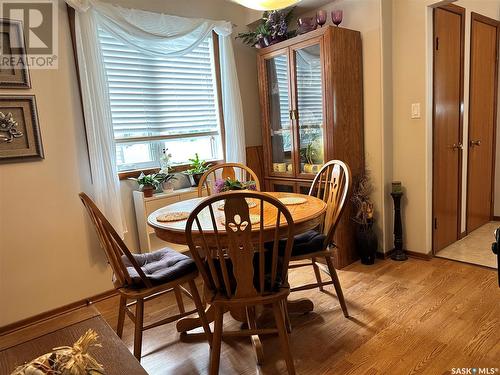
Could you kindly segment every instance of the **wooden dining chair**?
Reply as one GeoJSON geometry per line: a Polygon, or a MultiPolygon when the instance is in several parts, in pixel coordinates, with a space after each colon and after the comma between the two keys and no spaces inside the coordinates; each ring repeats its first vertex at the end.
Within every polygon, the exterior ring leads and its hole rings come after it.
{"type": "Polygon", "coordinates": [[[169,323],[197,312],[201,318],[207,341],[211,344],[211,332],[195,282],[198,272],[196,265],[192,259],[169,248],[164,248],[150,253],[138,254],[132,254],[115,230],[89,196],[82,192],[79,196],[85,207],[97,232],[101,246],[113,271],[113,283],[120,296],[117,335],[122,338],[125,314],[135,323],[134,344],[134,354],[137,359],[141,360],[142,337],[143,331],[169,323]],[[144,303],[169,292],[174,292],[180,313],[144,326],[144,303]],[[182,297],[183,293],[194,301],[196,308],[186,312],[182,297]],[[189,286],[190,292],[183,287],[186,282],[189,286]],[[135,313],[129,308],[135,304],[135,313]]]}
{"type": "Polygon", "coordinates": [[[262,361],[261,343],[258,335],[278,332],[289,375],[295,373],[293,361],[290,350],[286,325],[286,300],[290,291],[287,279],[288,266],[293,242],[294,224],[290,212],[279,200],[267,194],[248,191],[232,191],[205,198],[189,216],[186,226],[186,237],[193,258],[205,283],[205,300],[215,311],[215,322],[210,363],[210,375],[218,374],[222,336],[251,336],[258,362],[262,361]],[[234,331],[223,331],[223,315],[228,309],[233,313],[239,310],[239,316],[246,316],[249,329],[234,331]],[[258,328],[254,308],[259,305],[272,305],[277,328],[258,328]],[[286,238],[283,252],[279,251],[279,238],[286,238]],[[265,241],[274,241],[276,245],[269,249],[264,246],[265,241]],[[247,202],[249,198],[258,205],[250,210],[247,202]],[[219,210],[219,205],[224,201],[224,211],[219,210]]]}
{"type": "Polygon", "coordinates": [[[340,220],[349,195],[352,179],[350,169],[344,162],[337,160],[331,160],[324,165],[315,177],[308,194],[321,199],[328,204],[323,224],[319,230],[311,230],[295,237],[291,260],[290,268],[295,268],[307,266],[312,266],[316,277],[316,283],[299,286],[291,288],[292,292],[316,288],[322,291],[324,286],[333,284],[345,317],[349,316],[339,279],[332,261],[333,252],[337,247],[334,241],[335,231],[340,220]],[[316,262],[318,258],[324,258],[332,281],[322,282],[319,266],[316,262]],[[296,261],[312,260],[310,263],[296,263],[296,261]]]}
{"type": "Polygon", "coordinates": [[[257,191],[260,191],[260,182],[255,172],[245,165],[237,163],[224,163],[215,165],[206,171],[200,179],[198,186],[198,196],[211,196],[214,192],[215,182],[218,178],[223,180],[230,178],[233,180],[237,179],[242,182],[249,181],[255,181],[257,191]]]}

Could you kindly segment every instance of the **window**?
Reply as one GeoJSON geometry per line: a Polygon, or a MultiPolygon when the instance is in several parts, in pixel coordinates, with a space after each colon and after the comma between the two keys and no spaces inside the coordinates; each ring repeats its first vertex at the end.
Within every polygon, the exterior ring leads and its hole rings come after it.
{"type": "Polygon", "coordinates": [[[214,56],[212,36],[208,37],[190,53],[176,58],[167,58],[148,56],[122,43],[102,28],[98,33],[104,57],[104,65],[109,85],[113,127],[116,144],[116,155],[118,171],[159,167],[158,161],[164,148],[173,155],[172,162],[176,164],[186,164],[196,151],[203,158],[209,160],[219,160],[223,158],[214,56]]]}

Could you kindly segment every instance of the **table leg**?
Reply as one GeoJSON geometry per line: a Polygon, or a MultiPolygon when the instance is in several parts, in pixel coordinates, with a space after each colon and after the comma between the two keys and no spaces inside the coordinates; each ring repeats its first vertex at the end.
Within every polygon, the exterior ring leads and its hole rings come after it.
{"type": "MultiPolygon", "coordinates": [[[[181,333],[189,331],[198,328],[202,326],[201,319],[197,316],[195,317],[189,317],[183,318],[177,321],[176,325],[177,331],[181,333]]],[[[211,305],[205,310],[205,314],[208,321],[210,323],[215,321],[215,308],[211,305]]],[[[229,310],[225,309],[224,313],[229,310]]]]}
{"type": "MultiPolygon", "coordinates": [[[[305,314],[313,311],[314,305],[312,301],[306,298],[286,302],[289,314],[305,314]]],[[[198,328],[202,326],[200,318],[197,315],[196,317],[184,318],[179,320],[176,325],[177,331],[181,333],[189,331],[198,328]]],[[[245,312],[245,308],[233,310],[225,309],[224,313],[230,311],[233,318],[242,322],[247,322],[247,318],[245,312]]],[[[205,314],[209,323],[215,321],[215,309],[210,305],[206,310],[205,314]]]]}

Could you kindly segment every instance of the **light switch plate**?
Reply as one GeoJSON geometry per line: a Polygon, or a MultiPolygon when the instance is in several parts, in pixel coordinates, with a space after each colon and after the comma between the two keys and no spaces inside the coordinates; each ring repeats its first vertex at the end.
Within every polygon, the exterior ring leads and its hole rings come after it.
{"type": "Polygon", "coordinates": [[[420,103],[412,103],[411,108],[411,118],[414,119],[419,119],[421,118],[420,107],[420,103]]]}

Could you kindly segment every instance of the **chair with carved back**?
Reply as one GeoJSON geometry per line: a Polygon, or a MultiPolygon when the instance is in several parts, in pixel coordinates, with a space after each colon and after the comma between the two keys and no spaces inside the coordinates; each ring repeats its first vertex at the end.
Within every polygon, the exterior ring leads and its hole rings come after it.
{"type": "Polygon", "coordinates": [[[349,196],[352,178],[349,166],[343,162],[338,160],[331,160],[324,165],[315,177],[308,195],[315,196],[327,203],[327,209],[322,227],[317,230],[312,230],[296,236],[292,252],[291,263],[290,268],[294,268],[306,266],[312,266],[316,277],[316,283],[293,287],[291,292],[309,289],[318,288],[322,291],[324,286],[333,284],[335,288],[341,307],[345,316],[348,317],[348,312],[339,279],[332,261],[333,252],[337,247],[334,241],[334,235],[349,196]],[[331,276],[331,281],[322,282],[320,268],[316,262],[317,258],[324,258],[327,266],[327,273],[331,276]],[[312,260],[310,263],[296,263],[296,261],[312,260]]]}
{"type": "Polygon", "coordinates": [[[242,182],[250,181],[254,181],[256,186],[255,190],[260,191],[260,182],[255,172],[245,165],[237,163],[225,163],[221,164],[218,164],[211,167],[204,173],[200,179],[198,186],[198,197],[214,194],[215,183],[217,179],[225,180],[229,178],[233,180],[237,179],[242,182]]]}
{"type": "Polygon", "coordinates": [[[189,216],[186,226],[186,237],[192,256],[196,263],[205,284],[205,300],[215,311],[215,322],[210,363],[210,374],[218,374],[220,358],[221,340],[223,336],[251,336],[258,362],[262,362],[263,353],[258,335],[278,333],[289,374],[295,374],[293,361],[290,350],[286,325],[286,300],[289,293],[287,278],[288,265],[292,248],[294,225],[290,211],[278,200],[268,194],[248,191],[226,192],[205,198],[189,216]],[[258,328],[255,313],[255,307],[261,305],[272,305],[277,328],[258,328]],[[229,332],[223,330],[223,315],[228,310],[247,320],[249,329],[229,332]],[[280,238],[286,238],[284,248],[280,249],[278,245],[280,238]],[[275,246],[266,249],[264,243],[274,241],[275,246]],[[250,198],[256,205],[252,208],[247,202],[250,198]],[[219,208],[222,202],[224,212],[219,208]]]}
{"type": "Polygon", "coordinates": [[[198,275],[198,271],[192,259],[169,248],[164,248],[151,253],[139,254],[132,254],[113,227],[88,195],[82,192],[79,196],[87,211],[96,230],[100,244],[113,271],[113,283],[120,296],[117,335],[122,338],[125,314],[135,323],[134,334],[134,354],[137,359],[141,360],[142,339],[143,331],[172,322],[197,312],[201,318],[207,340],[211,344],[211,332],[204,312],[204,308],[195,283],[195,279],[198,275]],[[179,314],[171,316],[144,326],[144,303],[169,292],[174,292],[179,310],[179,314]],[[193,300],[196,308],[186,312],[181,295],[184,294],[193,300]],[[189,292],[181,284],[189,284],[189,292]],[[129,308],[135,304],[135,313],[129,308]]]}

